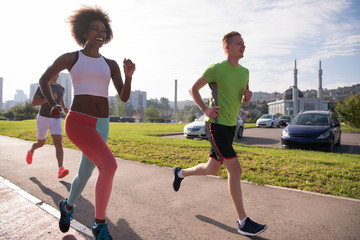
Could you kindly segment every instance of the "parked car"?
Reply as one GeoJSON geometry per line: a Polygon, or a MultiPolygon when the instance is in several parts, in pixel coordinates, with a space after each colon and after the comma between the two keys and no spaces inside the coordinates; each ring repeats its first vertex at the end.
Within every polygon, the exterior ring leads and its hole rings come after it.
{"type": "MultiPolygon", "coordinates": [[[[205,115],[203,115],[199,118],[194,120],[195,121],[184,126],[184,136],[189,139],[198,138],[206,139],[205,128],[205,115]]],[[[236,139],[242,138],[244,130],[244,124],[240,117],[238,115],[236,130],[235,128],[235,133],[234,140],[238,140],[236,139]]]]}
{"type": "Polygon", "coordinates": [[[298,114],[291,122],[287,127],[283,129],[281,139],[282,146],[288,148],[294,147],[305,148],[325,148],[327,151],[332,152],[335,144],[340,146],[341,142],[341,129],[340,124],[338,119],[334,113],[330,111],[306,111],[298,114]]]}
{"type": "Polygon", "coordinates": [[[109,119],[110,122],[135,122],[135,118],[125,117],[110,116],[109,119]]]}
{"type": "Polygon", "coordinates": [[[122,122],[135,122],[135,118],[129,117],[121,117],[119,121],[122,122]]]}
{"type": "Polygon", "coordinates": [[[279,125],[281,126],[285,126],[289,123],[290,123],[293,118],[291,116],[287,115],[282,115],[284,116],[280,116],[279,119],[279,125]]]}
{"type": "Polygon", "coordinates": [[[110,122],[120,122],[120,117],[114,116],[110,116],[109,119],[110,122]]]}
{"type": "Polygon", "coordinates": [[[279,119],[278,115],[268,114],[263,114],[256,122],[256,126],[259,127],[269,127],[271,128],[275,126],[280,127],[279,123],[279,119]]]}

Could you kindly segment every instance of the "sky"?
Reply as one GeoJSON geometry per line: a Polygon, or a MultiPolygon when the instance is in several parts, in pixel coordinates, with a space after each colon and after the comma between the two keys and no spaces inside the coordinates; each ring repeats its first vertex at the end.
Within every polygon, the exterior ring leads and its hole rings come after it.
{"type": "MultiPolygon", "coordinates": [[[[64,53],[80,50],[70,33],[70,27],[66,20],[74,11],[84,5],[101,7],[110,16],[114,39],[99,50],[102,55],[118,62],[121,69],[123,58],[129,58],[137,65],[132,82],[132,90],[146,91],[148,99],[159,99],[163,96],[174,102],[175,78],[178,82],[177,100],[191,100],[188,90],[209,65],[226,60],[222,47],[222,36],[231,31],[237,31],[242,34],[246,47],[244,57],[239,63],[250,70],[250,89],[254,92],[283,92],[293,85],[293,77],[294,61],[297,60],[298,76],[298,88],[303,91],[317,88],[319,63],[321,59],[323,72],[323,88],[333,89],[360,83],[360,0],[228,0],[224,1],[212,0],[133,0],[129,1],[119,0],[86,1],[72,0],[53,1],[43,0],[9,0],[0,2],[1,37],[0,42],[0,75],[3,79],[3,101],[12,100],[17,89],[23,90],[29,96],[30,84],[38,82],[41,75],[54,60],[64,53]]],[[[201,91],[202,97],[208,97],[209,91],[206,85],[201,91]]],[[[109,89],[109,96],[117,94],[112,84],[109,89]]]]}

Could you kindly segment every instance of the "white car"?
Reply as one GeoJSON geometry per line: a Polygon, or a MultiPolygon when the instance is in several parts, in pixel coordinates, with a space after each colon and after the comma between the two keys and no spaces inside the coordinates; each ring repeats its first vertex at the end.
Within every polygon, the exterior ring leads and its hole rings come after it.
{"type": "Polygon", "coordinates": [[[280,120],[278,115],[268,114],[263,114],[256,122],[256,126],[259,127],[269,127],[271,128],[275,126],[280,127],[279,120],[280,120]]]}
{"type": "MultiPolygon", "coordinates": [[[[189,139],[198,138],[206,139],[205,128],[205,114],[200,117],[201,118],[195,119],[195,121],[184,126],[184,136],[189,139]]],[[[244,129],[244,124],[240,117],[238,115],[236,130],[235,128],[235,133],[234,140],[237,140],[238,138],[242,138],[244,129]]]]}

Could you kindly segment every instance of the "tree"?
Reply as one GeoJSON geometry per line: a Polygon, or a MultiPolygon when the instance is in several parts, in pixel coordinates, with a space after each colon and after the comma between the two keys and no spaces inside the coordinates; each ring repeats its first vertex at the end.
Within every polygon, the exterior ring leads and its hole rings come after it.
{"type": "Polygon", "coordinates": [[[169,117],[171,114],[171,108],[169,104],[169,100],[166,98],[162,97],[160,100],[160,109],[161,113],[164,118],[169,117]]]}
{"type": "Polygon", "coordinates": [[[134,107],[130,104],[125,104],[126,108],[125,109],[125,116],[128,117],[132,117],[134,114],[134,107]]]}
{"type": "Polygon", "coordinates": [[[264,114],[268,113],[268,106],[266,101],[263,101],[263,102],[259,104],[261,105],[260,108],[257,108],[262,112],[260,113],[264,114]]]}
{"type": "Polygon", "coordinates": [[[163,118],[166,118],[170,116],[171,114],[171,108],[169,104],[169,100],[166,98],[162,97],[160,100],[160,101],[157,99],[151,99],[147,101],[147,106],[153,106],[158,109],[160,110],[162,119],[163,118]]]}
{"type": "Polygon", "coordinates": [[[126,105],[127,104],[120,100],[120,99],[118,94],[117,93],[114,99],[114,103],[115,107],[114,112],[116,116],[123,117],[125,116],[126,105]]]}
{"type": "Polygon", "coordinates": [[[203,114],[199,108],[195,105],[186,105],[182,110],[178,112],[176,117],[177,119],[178,120],[186,122],[190,122],[194,120],[194,119],[199,117],[203,114]]]}
{"type": "Polygon", "coordinates": [[[336,112],[335,108],[336,106],[336,102],[332,99],[330,99],[328,105],[328,110],[330,110],[334,112],[336,112]]]}
{"type": "Polygon", "coordinates": [[[15,113],[12,111],[10,110],[8,111],[3,114],[2,115],[8,119],[11,120],[15,120],[15,113]]]}
{"type": "Polygon", "coordinates": [[[25,105],[19,104],[10,109],[11,110],[13,111],[15,115],[15,119],[17,120],[34,119],[36,116],[38,112],[38,108],[33,107],[31,103],[28,101],[29,102],[25,102],[25,105]]]}
{"type": "Polygon", "coordinates": [[[344,102],[338,101],[335,108],[336,112],[340,115],[343,121],[354,127],[359,128],[360,128],[360,95],[358,92],[356,95],[352,95],[348,98],[343,101],[344,102]]]}
{"type": "Polygon", "coordinates": [[[158,99],[149,99],[151,100],[147,100],[147,105],[148,107],[152,105],[153,107],[154,105],[154,107],[159,109],[160,104],[158,99]]]}
{"type": "Polygon", "coordinates": [[[150,121],[154,121],[158,119],[160,119],[160,114],[161,116],[160,110],[155,107],[152,105],[150,106],[144,110],[144,115],[146,120],[150,121]]]}
{"type": "Polygon", "coordinates": [[[111,116],[115,115],[115,107],[110,105],[109,106],[109,116],[111,116]]]}

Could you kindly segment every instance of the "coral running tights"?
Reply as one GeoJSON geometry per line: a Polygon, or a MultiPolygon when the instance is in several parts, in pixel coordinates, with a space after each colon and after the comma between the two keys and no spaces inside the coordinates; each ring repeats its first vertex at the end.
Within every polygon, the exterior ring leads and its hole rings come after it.
{"type": "Polygon", "coordinates": [[[80,113],[78,112],[70,111],[67,115],[65,122],[65,131],[67,136],[82,152],[82,159],[81,159],[77,176],[75,177],[71,186],[70,193],[67,203],[71,206],[73,206],[85,187],[88,180],[91,177],[93,169],[97,166],[99,173],[95,188],[95,219],[105,219],[105,214],[111,193],[113,180],[117,167],[116,160],[106,143],[109,131],[109,118],[99,118],[80,113]]]}

